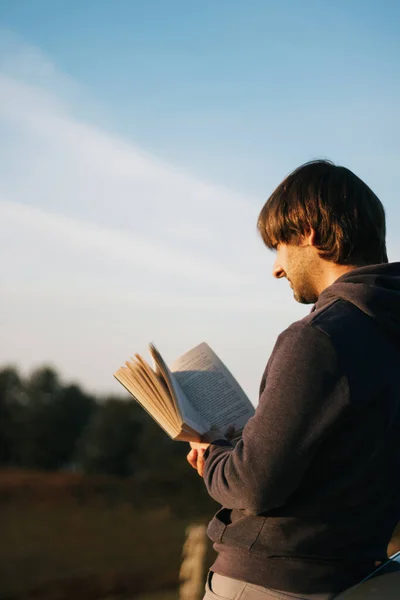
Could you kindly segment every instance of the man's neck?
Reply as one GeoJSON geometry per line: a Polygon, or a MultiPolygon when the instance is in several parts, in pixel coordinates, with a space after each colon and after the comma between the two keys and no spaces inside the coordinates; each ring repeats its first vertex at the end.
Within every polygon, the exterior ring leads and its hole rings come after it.
{"type": "Polygon", "coordinates": [[[320,294],[325,289],[331,285],[340,277],[346,273],[351,271],[357,268],[356,266],[344,265],[340,265],[333,263],[329,263],[328,261],[324,261],[324,266],[321,273],[320,288],[320,294]]]}

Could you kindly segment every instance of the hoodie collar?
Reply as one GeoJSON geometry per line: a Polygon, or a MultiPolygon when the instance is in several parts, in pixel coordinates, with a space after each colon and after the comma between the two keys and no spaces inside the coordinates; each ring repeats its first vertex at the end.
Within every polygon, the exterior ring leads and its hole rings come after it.
{"type": "Polygon", "coordinates": [[[343,275],[321,293],[313,310],[318,310],[339,299],[347,301],[351,303],[383,326],[400,335],[400,262],[371,265],[351,270],[343,275]]]}

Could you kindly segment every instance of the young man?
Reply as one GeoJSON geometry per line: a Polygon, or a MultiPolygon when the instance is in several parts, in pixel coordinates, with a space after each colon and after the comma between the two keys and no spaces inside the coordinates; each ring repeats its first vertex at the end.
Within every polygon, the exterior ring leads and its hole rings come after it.
{"type": "Polygon", "coordinates": [[[400,263],[388,263],[385,242],[385,216],[382,204],[369,187],[348,169],[317,160],[299,167],[278,186],[261,211],[257,226],[266,245],[277,252],[272,275],[288,280],[298,303],[315,304],[310,314],[280,334],[261,381],[259,405],[236,446],[216,435],[211,444],[193,444],[187,460],[203,477],[210,495],[222,505],[207,529],[218,555],[210,571],[205,598],[250,600],[274,598],[329,600],[373,571],[376,565],[385,560],[388,542],[400,516],[400,263]]]}

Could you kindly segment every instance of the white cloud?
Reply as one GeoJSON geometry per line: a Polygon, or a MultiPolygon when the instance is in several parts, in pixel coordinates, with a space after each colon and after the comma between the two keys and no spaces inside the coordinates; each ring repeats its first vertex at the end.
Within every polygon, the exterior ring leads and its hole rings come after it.
{"type": "Polygon", "coordinates": [[[208,263],[200,259],[191,258],[168,247],[141,238],[136,235],[132,236],[123,231],[108,229],[60,215],[50,213],[33,207],[13,202],[1,201],[0,206],[0,215],[3,225],[20,227],[45,237],[54,244],[71,246],[74,252],[78,251],[84,253],[100,253],[105,259],[115,261],[117,268],[121,268],[125,265],[130,265],[140,270],[152,270],[155,278],[159,272],[196,280],[200,279],[203,282],[224,285],[233,285],[236,281],[233,273],[228,272],[217,264],[208,263]]]}
{"type": "Polygon", "coordinates": [[[50,212],[90,222],[102,227],[115,228],[140,236],[144,236],[156,245],[162,243],[194,255],[208,256],[214,264],[217,250],[219,263],[233,263],[247,265],[241,258],[248,249],[237,244],[245,233],[256,242],[255,221],[259,203],[251,198],[243,198],[223,188],[203,183],[144,154],[136,147],[79,122],[63,112],[48,92],[4,77],[0,79],[0,115],[12,129],[13,145],[1,148],[2,170],[0,190],[6,198],[50,212]]]}
{"type": "Polygon", "coordinates": [[[256,235],[256,217],[263,200],[244,197],[222,187],[205,183],[144,153],[138,147],[92,125],[75,115],[89,112],[87,103],[77,108],[77,98],[83,98],[75,84],[62,76],[40,52],[17,42],[0,68],[0,271],[2,294],[0,362],[15,361],[25,369],[44,362],[54,362],[66,376],[74,377],[93,389],[105,390],[113,387],[112,372],[132,352],[144,349],[147,342],[153,339],[171,360],[192,345],[206,339],[214,346],[255,400],[260,377],[278,331],[305,310],[295,306],[285,285],[274,283],[270,276],[272,259],[256,235]]]}

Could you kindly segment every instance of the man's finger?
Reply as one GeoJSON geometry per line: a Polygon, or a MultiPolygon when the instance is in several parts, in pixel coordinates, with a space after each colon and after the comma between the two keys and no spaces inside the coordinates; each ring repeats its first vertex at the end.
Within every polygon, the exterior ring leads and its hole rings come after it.
{"type": "Polygon", "coordinates": [[[202,478],[204,474],[204,468],[205,462],[204,458],[205,448],[201,448],[197,449],[193,447],[187,455],[187,460],[192,467],[197,470],[198,473],[202,478]]]}
{"type": "Polygon", "coordinates": [[[187,459],[189,463],[193,468],[197,470],[197,463],[198,453],[196,449],[193,449],[188,453],[187,458],[187,459]]]}
{"type": "Polygon", "coordinates": [[[204,474],[204,467],[205,463],[204,456],[205,450],[199,450],[197,460],[197,469],[198,473],[202,478],[204,474]]]}

